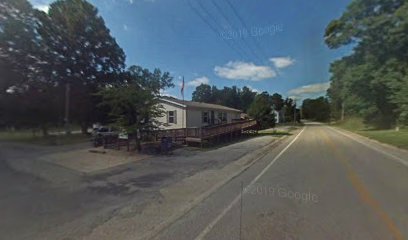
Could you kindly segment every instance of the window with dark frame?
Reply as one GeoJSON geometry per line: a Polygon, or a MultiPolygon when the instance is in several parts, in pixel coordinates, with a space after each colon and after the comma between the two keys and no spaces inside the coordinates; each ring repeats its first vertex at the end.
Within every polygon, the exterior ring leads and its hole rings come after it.
{"type": "Polygon", "coordinates": [[[227,120],[227,113],[225,112],[218,112],[218,119],[222,122],[226,122],[227,120]]]}
{"type": "Polygon", "coordinates": [[[175,111],[168,111],[168,122],[171,123],[175,123],[175,111]]]}
{"type": "Polygon", "coordinates": [[[204,123],[208,123],[209,121],[209,113],[207,112],[202,112],[202,122],[204,123]]]}

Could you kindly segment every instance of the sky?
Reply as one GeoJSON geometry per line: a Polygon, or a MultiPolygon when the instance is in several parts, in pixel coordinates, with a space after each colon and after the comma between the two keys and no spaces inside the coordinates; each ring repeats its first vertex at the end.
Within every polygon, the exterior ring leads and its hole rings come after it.
{"type": "MultiPolygon", "coordinates": [[[[180,87],[183,76],[185,80],[185,99],[190,99],[195,87],[202,83],[215,85],[219,88],[226,86],[248,87],[258,92],[276,93],[301,100],[305,98],[325,95],[330,79],[329,67],[331,62],[351,53],[351,48],[329,49],[324,43],[324,31],[329,22],[341,16],[351,0],[309,0],[305,1],[297,0],[175,0],[88,0],[96,7],[119,44],[127,55],[126,66],[138,65],[151,70],[155,68],[170,72],[174,78],[175,88],[166,90],[162,94],[181,98],[180,87]]],[[[34,7],[46,11],[51,0],[30,0],[34,7]]]]}

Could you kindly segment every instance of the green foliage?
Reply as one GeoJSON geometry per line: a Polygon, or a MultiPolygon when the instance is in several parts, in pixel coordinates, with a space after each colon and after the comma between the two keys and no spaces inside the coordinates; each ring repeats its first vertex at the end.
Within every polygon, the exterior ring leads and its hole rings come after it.
{"type": "Polygon", "coordinates": [[[370,128],[364,124],[363,119],[355,117],[351,117],[346,119],[343,121],[337,123],[336,126],[343,128],[347,130],[352,131],[359,134],[378,141],[396,146],[402,148],[408,149],[408,129],[400,129],[398,132],[394,129],[385,130],[381,130],[370,128]]]}
{"type": "Polygon", "coordinates": [[[110,34],[109,30],[105,25],[104,21],[94,6],[84,0],[58,0],[50,5],[48,23],[52,24],[51,28],[45,24],[40,30],[44,39],[48,42],[51,47],[59,56],[54,68],[56,77],[59,79],[61,84],[69,83],[71,86],[71,106],[72,118],[81,124],[85,128],[91,123],[98,120],[94,119],[95,113],[94,109],[98,101],[93,94],[101,87],[115,83],[120,80],[119,76],[124,67],[125,55],[123,51],[118,45],[115,40],[110,34]]]}
{"type": "Polygon", "coordinates": [[[60,90],[51,73],[52,66],[55,55],[41,36],[37,29],[42,25],[39,11],[33,9],[31,5],[25,0],[14,1],[9,0],[0,2],[0,30],[0,68],[1,72],[0,81],[0,107],[2,111],[2,121],[4,125],[39,127],[43,129],[45,136],[49,125],[56,125],[60,118],[60,113],[57,109],[60,102],[59,94],[60,90]]]}
{"type": "Polygon", "coordinates": [[[283,102],[281,109],[281,110],[283,113],[283,119],[279,120],[282,122],[292,122],[295,120],[297,121],[295,122],[300,122],[300,116],[299,109],[296,108],[296,104],[294,100],[290,98],[286,98],[283,102]],[[295,113],[296,110],[296,115],[295,113]]]}
{"type": "MultiPolygon", "coordinates": [[[[46,126],[61,124],[63,117],[65,84],[70,83],[70,108],[71,118],[82,125],[83,129],[87,128],[91,122],[98,121],[103,114],[95,107],[100,100],[100,96],[93,95],[101,88],[115,84],[122,80],[121,76],[124,66],[125,56],[123,51],[118,45],[94,6],[84,0],[59,0],[52,3],[48,14],[34,9],[27,0],[5,0],[0,2],[0,58],[1,79],[0,84],[0,109],[4,111],[0,117],[2,124],[6,124],[30,126],[41,126],[46,134],[46,126]]],[[[153,72],[157,76],[161,72],[153,72]]]]}
{"type": "Polygon", "coordinates": [[[244,86],[242,89],[241,93],[240,91],[241,109],[245,112],[247,112],[251,104],[254,100],[256,95],[256,92],[254,92],[250,89],[248,87],[244,86]]]}
{"type": "Polygon", "coordinates": [[[331,48],[336,48],[346,45],[354,45],[353,54],[338,60],[332,64],[330,70],[332,74],[331,85],[328,93],[334,118],[340,118],[342,107],[344,105],[346,115],[363,117],[366,123],[375,125],[377,127],[388,128],[395,124],[407,124],[408,108],[407,70],[408,56],[407,52],[408,40],[408,2],[401,0],[378,0],[374,1],[354,0],[340,18],[333,21],[326,27],[325,40],[327,45],[331,48]]]}
{"type": "Polygon", "coordinates": [[[155,119],[161,116],[164,112],[159,103],[159,92],[165,88],[173,86],[172,78],[168,72],[163,73],[157,68],[153,73],[138,66],[131,66],[125,74],[121,75],[126,78],[123,84],[114,85],[105,88],[98,93],[98,96],[101,96],[102,100],[100,107],[104,107],[106,106],[110,109],[109,114],[112,120],[112,124],[117,127],[132,135],[136,135],[137,132],[150,131],[158,127],[158,123],[155,119]]]}
{"type": "Polygon", "coordinates": [[[202,84],[196,88],[192,95],[192,99],[193,101],[210,103],[217,104],[234,108],[242,110],[245,112],[248,110],[256,95],[256,92],[251,91],[247,86],[243,87],[242,90],[235,86],[229,87],[224,87],[223,89],[219,89],[215,86],[211,86],[204,84],[202,84]]]}
{"type": "Polygon", "coordinates": [[[280,94],[276,93],[274,93],[270,98],[271,103],[274,109],[275,110],[280,112],[283,107],[285,102],[280,94]]]}
{"type": "Polygon", "coordinates": [[[329,121],[330,115],[330,105],[328,101],[325,97],[318,97],[320,98],[312,99],[306,99],[303,101],[302,108],[303,118],[313,120],[324,122],[329,121]]]}
{"type": "Polygon", "coordinates": [[[349,117],[341,121],[336,122],[336,126],[338,126],[348,130],[353,131],[367,130],[367,125],[365,124],[364,123],[363,119],[358,117],[349,117]]]}
{"type": "Polygon", "coordinates": [[[214,85],[215,90],[213,92],[210,85],[204,84],[200,84],[202,85],[197,86],[195,91],[192,94],[192,101],[210,103],[214,103],[215,99],[213,99],[213,95],[215,95],[217,90],[218,90],[214,85]]]}
{"type": "Polygon", "coordinates": [[[270,100],[270,95],[265,92],[262,93],[257,95],[252,103],[249,108],[248,113],[251,117],[257,120],[260,125],[262,129],[270,128],[275,126],[275,118],[270,100]]]}

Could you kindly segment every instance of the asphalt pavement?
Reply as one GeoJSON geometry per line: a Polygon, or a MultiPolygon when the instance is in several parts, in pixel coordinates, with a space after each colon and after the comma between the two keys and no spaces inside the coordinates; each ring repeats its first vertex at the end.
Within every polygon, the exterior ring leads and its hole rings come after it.
{"type": "Polygon", "coordinates": [[[200,204],[157,235],[154,239],[198,240],[203,239],[225,240],[230,239],[244,239],[248,240],[259,239],[376,239],[380,240],[393,239],[401,240],[408,238],[408,153],[373,142],[344,131],[316,123],[308,123],[303,129],[294,134],[251,167],[216,191],[200,204]]]}

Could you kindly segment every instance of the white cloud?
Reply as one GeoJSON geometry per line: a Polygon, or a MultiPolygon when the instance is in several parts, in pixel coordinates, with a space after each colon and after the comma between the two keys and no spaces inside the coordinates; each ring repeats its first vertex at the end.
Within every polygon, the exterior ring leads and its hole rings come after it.
{"type": "Polygon", "coordinates": [[[272,68],[268,66],[258,66],[250,62],[230,61],[226,65],[222,66],[216,66],[214,69],[215,73],[217,76],[233,80],[241,80],[258,81],[270,78],[273,78],[277,76],[276,72],[272,68]]]}
{"type": "Polygon", "coordinates": [[[188,86],[196,87],[201,85],[202,84],[209,84],[210,80],[207,77],[203,76],[204,77],[200,77],[186,83],[187,87],[188,86]]]}
{"type": "Polygon", "coordinates": [[[276,57],[268,59],[273,63],[276,68],[280,69],[288,67],[294,64],[295,62],[295,60],[289,57],[276,57]]]}
{"type": "Polygon", "coordinates": [[[124,31],[128,31],[129,28],[128,27],[126,24],[123,24],[123,27],[124,31]]]}
{"type": "Polygon", "coordinates": [[[248,88],[252,91],[257,93],[261,93],[262,92],[258,89],[251,87],[253,86],[247,85],[248,88]]]}
{"type": "Polygon", "coordinates": [[[40,4],[36,5],[33,5],[33,7],[37,9],[46,13],[48,13],[50,6],[46,4],[40,4]]]}
{"type": "Polygon", "coordinates": [[[134,3],[134,0],[129,0],[129,3],[132,4],[134,3]]]}
{"type": "Polygon", "coordinates": [[[316,94],[326,92],[330,85],[330,82],[324,82],[326,83],[321,83],[308,85],[302,86],[298,88],[293,89],[289,91],[288,90],[288,94],[297,96],[302,95],[312,94],[316,94]]]}
{"type": "Polygon", "coordinates": [[[162,91],[160,93],[161,96],[166,96],[168,97],[179,98],[173,94],[172,94],[166,90],[162,91]]]}

